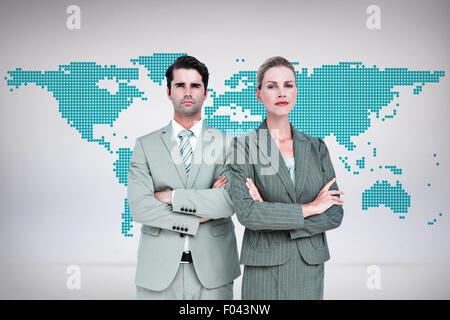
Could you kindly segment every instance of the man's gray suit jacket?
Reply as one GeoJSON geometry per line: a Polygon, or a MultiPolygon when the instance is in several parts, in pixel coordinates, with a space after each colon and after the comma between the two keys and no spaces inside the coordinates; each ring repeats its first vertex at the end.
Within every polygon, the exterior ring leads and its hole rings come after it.
{"type": "Polygon", "coordinates": [[[218,288],[236,279],[240,274],[239,260],[233,223],[231,217],[234,211],[231,199],[226,188],[211,188],[218,175],[226,175],[230,181],[229,169],[224,165],[227,146],[225,133],[207,126],[203,121],[202,134],[198,139],[193,155],[190,171],[187,176],[177,143],[172,137],[172,124],[137,139],[130,164],[128,184],[128,196],[131,214],[134,221],[142,224],[138,251],[135,284],[151,290],[160,291],[168,287],[174,278],[180,265],[186,234],[193,236],[189,240],[195,270],[202,285],[207,288],[218,288]],[[175,190],[172,206],[159,201],[154,196],[155,192],[169,190],[175,190]],[[200,217],[212,219],[200,224],[200,217]]]}

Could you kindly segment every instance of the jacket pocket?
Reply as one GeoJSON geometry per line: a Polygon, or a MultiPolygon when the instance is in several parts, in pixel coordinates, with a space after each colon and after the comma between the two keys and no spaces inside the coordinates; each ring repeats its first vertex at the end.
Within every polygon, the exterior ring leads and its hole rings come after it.
{"type": "Polygon", "coordinates": [[[317,234],[311,237],[310,240],[313,247],[318,250],[322,249],[325,245],[324,232],[317,234]]]}
{"type": "Polygon", "coordinates": [[[276,247],[280,242],[280,235],[275,232],[261,232],[255,231],[257,232],[251,232],[249,235],[249,242],[251,247],[256,251],[272,251],[274,247],[276,247]]]}
{"type": "Polygon", "coordinates": [[[158,236],[161,230],[161,228],[151,226],[147,225],[143,225],[141,229],[141,232],[147,234],[151,235],[152,236],[158,236]]]}
{"type": "Polygon", "coordinates": [[[313,241],[309,238],[301,238],[296,241],[296,243],[301,255],[305,262],[311,265],[322,264],[330,259],[329,249],[325,241],[324,245],[320,248],[315,248],[313,245],[313,241]]]}
{"type": "Polygon", "coordinates": [[[216,225],[213,226],[211,230],[214,237],[215,236],[219,236],[233,231],[234,227],[234,225],[232,221],[230,220],[223,223],[216,225]]]}

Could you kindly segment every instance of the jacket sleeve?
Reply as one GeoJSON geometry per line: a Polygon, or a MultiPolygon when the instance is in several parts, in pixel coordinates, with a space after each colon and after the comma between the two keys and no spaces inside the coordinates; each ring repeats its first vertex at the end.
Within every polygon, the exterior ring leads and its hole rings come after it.
{"type": "Polygon", "coordinates": [[[231,181],[231,170],[226,163],[226,159],[227,153],[230,149],[232,141],[220,133],[220,136],[215,135],[209,136],[221,139],[222,143],[216,144],[216,147],[221,146],[222,151],[216,161],[218,176],[227,176],[227,183],[224,188],[217,188],[203,189],[175,189],[172,204],[174,212],[189,214],[204,218],[213,219],[227,218],[233,215],[234,211],[233,204],[229,192],[231,181]]]}
{"type": "MultiPolygon", "coordinates": [[[[306,237],[310,237],[316,234],[337,228],[341,224],[343,217],[343,205],[333,205],[321,214],[310,216],[304,219],[304,225],[296,230],[291,230],[290,235],[291,239],[306,237]]],[[[335,177],[335,172],[333,167],[328,149],[323,139],[319,139],[320,144],[319,149],[324,185],[335,177]]],[[[339,190],[336,180],[328,190],[339,190]]],[[[334,196],[336,196],[340,198],[339,194],[334,196]]]]}
{"type": "Polygon", "coordinates": [[[300,204],[288,203],[260,202],[252,199],[245,184],[245,178],[251,178],[254,182],[254,160],[249,152],[248,144],[245,141],[245,137],[234,138],[233,153],[229,158],[229,165],[232,171],[231,196],[234,206],[237,218],[242,225],[252,230],[289,230],[301,228],[304,224],[303,214],[300,204]]]}
{"type": "Polygon", "coordinates": [[[177,213],[174,213],[171,206],[157,200],[154,196],[154,186],[152,177],[143,148],[142,143],[139,137],[136,142],[130,163],[128,182],[128,196],[131,216],[135,222],[187,234],[196,235],[199,225],[199,218],[195,216],[177,213]]]}
{"type": "Polygon", "coordinates": [[[233,204],[227,190],[231,181],[230,169],[222,165],[222,169],[219,175],[227,176],[227,185],[223,188],[201,189],[176,189],[174,194],[172,206],[173,206],[173,211],[205,218],[212,219],[226,218],[232,216],[234,212],[233,204]]]}

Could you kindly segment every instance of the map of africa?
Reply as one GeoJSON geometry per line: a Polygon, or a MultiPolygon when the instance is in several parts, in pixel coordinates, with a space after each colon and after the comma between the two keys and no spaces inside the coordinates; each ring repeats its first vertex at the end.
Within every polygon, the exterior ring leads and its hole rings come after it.
{"type": "MultiPolygon", "coordinates": [[[[352,137],[365,133],[371,125],[370,115],[375,113],[378,119],[382,109],[388,107],[399,94],[394,88],[402,86],[410,86],[414,95],[420,94],[426,84],[437,83],[445,75],[445,71],[412,71],[405,68],[387,68],[380,70],[377,66],[367,67],[361,62],[341,62],[336,65],[323,65],[309,73],[306,67],[296,71],[298,88],[297,103],[290,115],[290,120],[296,128],[319,139],[333,134],[339,143],[349,151],[353,151],[357,147],[352,141],[352,137]]],[[[129,82],[139,78],[139,66],[143,66],[148,72],[148,77],[155,83],[162,86],[165,79],[165,71],[176,58],[187,53],[156,53],[150,56],[142,56],[130,60],[131,66],[120,68],[114,65],[103,66],[93,62],[72,62],[67,65],[60,65],[57,71],[29,71],[18,68],[8,71],[8,75],[4,77],[11,92],[29,84],[39,86],[51,93],[58,103],[61,116],[69,126],[78,132],[83,140],[100,145],[106,152],[115,153],[114,172],[119,184],[127,187],[129,164],[133,149],[119,147],[113,150],[112,144],[103,137],[94,138],[94,125],[108,125],[113,128],[122,111],[132,107],[135,99],[147,100],[145,93],[129,82]],[[113,92],[99,85],[102,80],[114,80],[118,85],[117,91],[113,92]]],[[[255,93],[256,83],[256,71],[239,71],[223,81],[228,90],[220,94],[209,88],[210,103],[204,106],[204,118],[207,124],[232,135],[240,135],[258,127],[266,113],[265,108],[258,102],[255,93]]],[[[386,179],[368,186],[361,196],[361,204],[362,210],[383,205],[403,219],[411,205],[411,197],[398,180],[392,186],[386,179]]],[[[124,198],[121,231],[124,237],[132,237],[132,221],[127,198],[124,198]]],[[[356,176],[362,170],[366,170],[366,157],[356,160],[355,166],[360,171],[352,171],[346,157],[338,157],[347,171],[356,176]]],[[[402,169],[392,165],[384,165],[395,175],[402,175],[402,169]]],[[[393,113],[382,117],[382,121],[397,116],[395,107],[393,113]]],[[[376,157],[376,147],[370,156],[376,157]]],[[[427,222],[432,226],[435,221],[427,222]]],[[[295,66],[299,62],[291,62],[295,66]]]]}

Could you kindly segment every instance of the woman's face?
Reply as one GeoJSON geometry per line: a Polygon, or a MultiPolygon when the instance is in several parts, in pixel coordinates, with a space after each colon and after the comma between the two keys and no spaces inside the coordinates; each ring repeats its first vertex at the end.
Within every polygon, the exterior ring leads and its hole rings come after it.
{"type": "Polygon", "coordinates": [[[283,66],[269,68],[265,73],[262,82],[261,89],[256,88],[256,94],[259,102],[265,105],[268,115],[276,116],[287,116],[294,106],[296,102],[297,90],[296,82],[294,74],[292,70],[283,66]]]}

